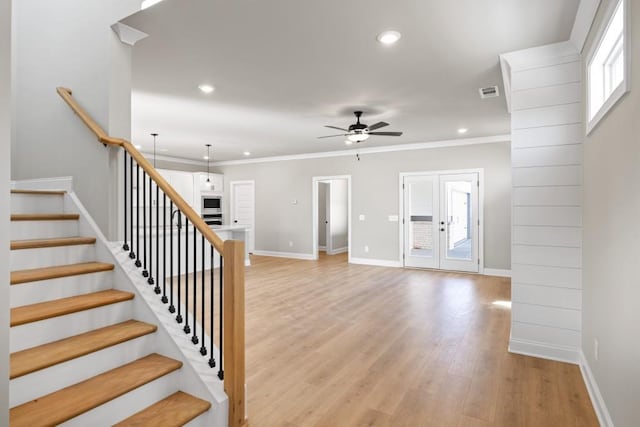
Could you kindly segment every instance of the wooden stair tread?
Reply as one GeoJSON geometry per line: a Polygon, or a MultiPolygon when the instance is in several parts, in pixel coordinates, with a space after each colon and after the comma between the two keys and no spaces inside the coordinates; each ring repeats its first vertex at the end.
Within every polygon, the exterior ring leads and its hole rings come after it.
{"type": "Polygon", "coordinates": [[[37,239],[21,240],[13,240],[10,244],[10,249],[15,250],[58,247],[67,246],[84,245],[95,244],[97,238],[91,237],[65,237],[63,238],[37,239]]]}
{"type": "Polygon", "coordinates": [[[79,214],[61,213],[42,213],[40,214],[11,214],[11,221],[46,221],[69,220],[79,220],[79,214]]]}
{"type": "Polygon", "coordinates": [[[12,189],[10,194],[19,194],[42,195],[62,195],[66,194],[66,191],[62,190],[39,190],[17,189],[12,189]]]}
{"type": "Polygon", "coordinates": [[[46,319],[56,317],[86,310],[133,299],[135,294],[112,289],[103,291],[49,301],[40,303],[17,307],[11,309],[11,319],[10,324],[12,327],[46,319]]]}
{"type": "Polygon", "coordinates": [[[208,410],[211,406],[210,402],[203,400],[181,391],[179,391],[152,405],[115,425],[114,427],[138,427],[147,426],[170,427],[178,427],[182,426],[208,410]]]}
{"type": "Polygon", "coordinates": [[[105,327],[57,341],[10,354],[10,379],[12,379],[101,350],[157,331],[158,326],[134,320],[129,320],[121,323],[105,327]]]}
{"type": "Polygon", "coordinates": [[[129,392],[143,385],[181,368],[182,362],[156,354],[153,354],[42,397],[10,409],[10,426],[15,427],[23,427],[51,426],[60,424],[129,392]]]}
{"type": "Polygon", "coordinates": [[[108,271],[115,269],[113,264],[97,262],[87,262],[83,263],[46,267],[15,271],[11,272],[10,284],[13,285],[30,282],[46,280],[64,277],[108,271]]]}

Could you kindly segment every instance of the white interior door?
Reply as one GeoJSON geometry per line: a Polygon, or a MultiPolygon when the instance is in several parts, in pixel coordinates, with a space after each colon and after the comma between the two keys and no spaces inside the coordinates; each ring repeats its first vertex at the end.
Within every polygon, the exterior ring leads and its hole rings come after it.
{"type": "Polygon", "coordinates": [[[403,216],[404,265],[408,267],[414,267],[473,272],[479,272],[479,206],[478,173],[462,173],[458,174],[429,174],[404,177],[403,186],[403,216]]]}
{"type": "Polygon", "coordinates": [[[439,238],[438,225],[439,217],[438,200],[439,187],[437,175],[405,176],[404,183],[404,241],[405,267],[439,268],[439,238]]]}
{"type": "Polygon", "coordinates": [[[440,241],[440,269],[474,272],[479,272],[479,262],[478,243],[479,239],[478,192],[478,173],[464,174],[440,175],[440,241]]]}
{"type": "Polygon", "coordinates": [[[230,212],[232,225],[241,225],[247,227],[246,240],[246,244],[249,252],[252,253],[255,248],[255,188],[253,181],[238,181],[230,183],[231,201],[230,212]]]}

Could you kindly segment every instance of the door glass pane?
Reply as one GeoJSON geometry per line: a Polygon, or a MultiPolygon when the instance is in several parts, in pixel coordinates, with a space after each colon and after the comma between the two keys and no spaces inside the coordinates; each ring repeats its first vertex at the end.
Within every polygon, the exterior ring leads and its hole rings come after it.
{"type": "Polygon", "coordinates": [[[409,209],[409,237],[410,245],[409,249],[412,256],[433,257],[433,189],[433,182],[428,181],[409,183],[410,204],[409,209]]]}
{"type": "Polygon", "coordinates": [[[472,237],[473,213],[471,209],[471,182],[467,181],[448,181],[446,184],[446,199],[447,203],[446,210],[447,231],[446,236],[446,257],[452,259],[471,260],[472,256],[472,237]]]}

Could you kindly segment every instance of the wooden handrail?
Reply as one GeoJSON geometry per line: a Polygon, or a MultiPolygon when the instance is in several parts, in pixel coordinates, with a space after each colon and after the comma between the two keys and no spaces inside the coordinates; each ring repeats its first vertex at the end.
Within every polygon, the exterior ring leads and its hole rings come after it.
{"type": "Polygon", "coordinates": [[[224,255],[224,242],[204,221],[193,209],[166,181],[143,155],[127,140],[108,136],[100,126],[77,102],[72,95],[72,90],[58,86],[57,92],[92,132],[97,137],[98,141],[104,144],[119,146],[126,150],[138,164],[153,180],[157,185],[169,198],[176,206],[200,232],[210,244],[212,244],[219,253],[224,255]]]}

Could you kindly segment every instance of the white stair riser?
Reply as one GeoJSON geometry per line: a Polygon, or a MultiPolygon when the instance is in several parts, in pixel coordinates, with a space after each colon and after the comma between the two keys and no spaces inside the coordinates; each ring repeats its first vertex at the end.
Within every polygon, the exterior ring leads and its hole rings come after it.
{"type": "Polygon", "coordinates": [[[44,248],[13,250],[10,253],[10,265],[11,271],[63,265],[95,261],[96,259],[96,252],[95,245],[90,244],[88,245],[78,245],[44,248]]]}
{"type": "Polygon", "coordinates": [[[179,371],[175,371],[117,398],[81,415],[59,425],[69,427],[109,426],[121,421],[155,403],[165,398],[179,390],[180,380],[179,371]]]}
{"type": "Polygon", "coordinates": [[[150,354],[155,346],[155,334],[151,334],[119,344],[39,371],[11,380],[10,408],[43,396],[136,360],[150,354]]]}
{"type": "Polygon", "coordinates": [[[23,194],[11,194],[11,212],[15,214],[30,213],[63,213],[64,203],[64,195],[45,195],[23,194]]]}
{"type": "Polygon", "coordinates": [[[133,318],[133,301],[126,301],[93,309],[18,326],[10,328],[10,352],[14,352],[51,342],[131,319],[133,318]]]}
{"type": "Polygon", "coordinates": [[[98,291],[112,289],[113,285],[113,276],[111,271],[72,276],[46,280],[12,285],[10,290],[11,294],[10,304],[12,308],[32,304],[68,297],[85,294],[98,291]]]}
{"type": "Polygon", "coordinates": [[[78,236],[78,221],[72,220],[60,220],[56,221],[12,221],[10,227],[10,240],[40,239],[69,237],[73,237],[78,236]]]}

